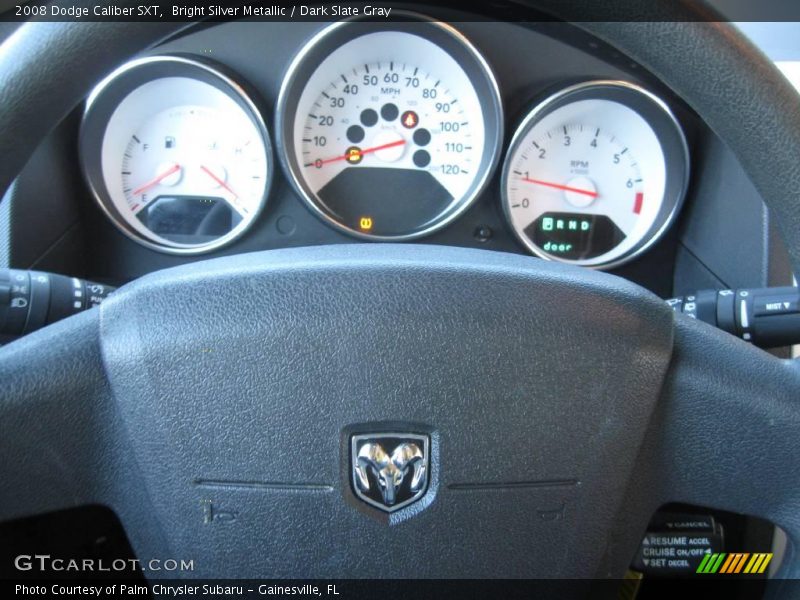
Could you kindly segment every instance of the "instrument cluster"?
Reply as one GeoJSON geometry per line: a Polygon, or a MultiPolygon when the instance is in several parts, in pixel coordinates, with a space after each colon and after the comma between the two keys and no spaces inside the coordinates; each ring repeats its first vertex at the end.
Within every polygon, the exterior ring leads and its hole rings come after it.
{"type": "Polygon", "coordinates": [[[287,68],[276,104],[274,125],[267,125],[265,103],[256,90],[225,67],[205,58],[175,54],[147,57],[123,65],[98,85],[87,102],[80,134],[80,155],[86,181],[105,214],[126,236],[150,248],[177,255],[211,252],[243,236],[269,208],[273,180],[283,175],[309,210],[334,229],[363,240],[396,241],[423,238],[457,220],[481,196],[496,175],[500,182],[499,207],[522,248],[543,258],[596,268],[610,268],[636,258],[664,234],[677,214],[685,194],[690,170],[687,145],[678,121],[664,101],[635,83],[615,80],[572,81],[534,95],[505,147],[503,139],[507,127],[500,90],[489,63],[464,35],[448,24],[408,13],[392,21],[348,20],[329,25],[307,42],[287,68]]]}

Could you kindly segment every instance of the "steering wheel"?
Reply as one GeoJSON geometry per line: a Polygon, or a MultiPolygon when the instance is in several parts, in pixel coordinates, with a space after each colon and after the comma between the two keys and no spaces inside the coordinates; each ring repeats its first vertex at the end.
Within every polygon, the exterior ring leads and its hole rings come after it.
{"type": "MultiPolygon", "coordinates": [[[[620,577],[626,570],[652,512],[667,502],[682,502],[762,517],[782,527],[791,539],[780,576],[800,578],[800,560],[794,548],[800,540],[800,369],[713,328],[674,314],[660,299],[631,283],[607,274],[515,255],[426,245],[361,245],[280,250],[209,260],[148,275],[120,289],[102,306],[27,336],[0,351],[0,521],[83,504],[107,504],[119,517],[139,558],[193,558],[193,577],[620,577]],[[349,443],[354,432],[423,431],[430,441],[428,483],[423,500],[386,514],[355,498],[349,443]]],[[[669,3],[685,16],[668,22],[580,24],[653,72],[683,98],[732,149],[770,207],[790,250],[795,273],[800,264],[800,102],[775,67],[728,24],[701,23],[699,3],[669,3]]],[[[177,24],[27,23],[0,49],[0,187],[7,187],[41,139],[114,66],[178,28],[177,24]]]]}

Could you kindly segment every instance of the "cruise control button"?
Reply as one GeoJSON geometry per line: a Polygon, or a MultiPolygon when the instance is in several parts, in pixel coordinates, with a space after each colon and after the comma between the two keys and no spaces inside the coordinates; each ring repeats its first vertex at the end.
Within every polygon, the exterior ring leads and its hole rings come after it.
{"type": "Polygon", "coordinates": [[[639,550],[632,564],[632,568],[649,575],[672,576],[694,573],[706,554],[719,553],[723,548],[723,538],[721,533],[709,532],[700,533],[693,531],[676,531],[665,533],[658,533],[648,532],[643,539],[639,550]]]}
{"type": "Polygon", "coordinates": [[[686,513],[664,512],[659,511],[652,519],[648,527],[648,532],[672,531],[676,530],[700,532],[706,531],[713,532],[717,531],[717,526],[714,517],[710,515],[702,515],[691,513],[686,513]]]}

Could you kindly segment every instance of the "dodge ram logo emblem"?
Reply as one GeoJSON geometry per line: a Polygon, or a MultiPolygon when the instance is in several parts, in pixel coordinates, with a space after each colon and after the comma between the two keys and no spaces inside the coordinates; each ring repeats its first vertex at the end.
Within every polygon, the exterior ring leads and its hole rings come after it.
{"type": "Polygon", "coordinates": [[[365,502],[386,512],[394,512],[420,499],[427,490],[429,470],[429,439],[426,435],[395,433],[353,435],[351,443],[351,453],[353,488],[356,496],[365,502]]]}

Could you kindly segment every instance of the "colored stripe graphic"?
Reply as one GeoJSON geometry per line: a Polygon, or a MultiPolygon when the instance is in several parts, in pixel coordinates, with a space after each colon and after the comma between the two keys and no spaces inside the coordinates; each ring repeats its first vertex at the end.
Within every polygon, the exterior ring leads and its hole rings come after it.
{"type": "Polygon", "coordinates": [[[705,572],[704,570],[712,555],[710,554],[706,554],[701,562],[698,566],[696,572],[697,573],[701,573],[705,572]]]}
{"type": "Polygon", "coordinates": [[[738,554],[730,554],[720,570],[721,573],[727,573],[732,564],[738,559],[738,554]]]}
{"type": "Polygon", "coordinates": [[[737,562],[735,570],[732,572],[736,573],[740,573],[745,563],[745,562],[749,556],[749,553],[745,553],[740,556],[740,558],[737,562]]]}
{"type": "Polygon", "coordinates": [[[720,553],[722,554],[718,554],[716,559],[710,566],[707,572],[710,573],[716,573],[726,555],[725,553],[720,553]]]}
{"type": "Polygon", "coordinates": [[[768,553],[757,553],[752,555],[752,557],[746,568],[744,569],[744,573],[757,574],[765,573],[764,572],[772,557],[772,554],[768,553]]]}
{"type": "Polygon", "coordinates": [[[726,555],[723,553],[719,554],[716,553],[712,554],[707,554],[703,559],[696,571],[698,573],[716,573],[720,564],[726,555]]]}
{"type": "Polygon", "coordinates": [[[715,553],[705,555],[696,570],[696,573],[711,574],[763,574],[773,557],[773,553],[715,553]]]}
{"type": "Polygon", "coordinates": [[[738,566],[741,563],[743,555],[742,553],[732,553],[719,572],[723,574],[728,574],[735,573],[738,566]]]}
{"type": "Polygon", "coordinates": [[[751,558],[744,570],[744,573],[749,574],[749,573],[758,572],[753,570],[756,565],[763,559],[763,555],[756,553],[751,556],[751,558]]]}

